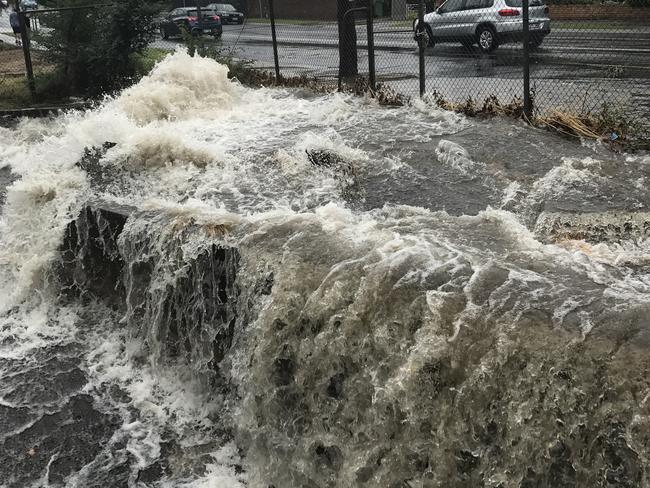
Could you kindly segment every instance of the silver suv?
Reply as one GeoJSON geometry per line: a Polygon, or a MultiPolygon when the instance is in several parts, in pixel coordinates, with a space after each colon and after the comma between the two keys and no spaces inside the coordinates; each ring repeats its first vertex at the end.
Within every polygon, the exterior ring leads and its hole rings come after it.
{"type": "MultiPolygon", "coordinates": [[[[428,46],[432,47],[437,43],[459,42],[468,49],[477,43],[482,52],[491,52],[501,44],[520,41],[523,37],[522,0],[447,0],[436,11],[424,15],[425,27],[423,34],[428,46]]],[[[548,7],[544,5],[543,0],[530,0],[529,7],[530,45],[534,47],[541,45],[545,36],[550,33],[550,22],[548,7]]],[[[417,41],[417,18],[413,25],[417,41]]]]}

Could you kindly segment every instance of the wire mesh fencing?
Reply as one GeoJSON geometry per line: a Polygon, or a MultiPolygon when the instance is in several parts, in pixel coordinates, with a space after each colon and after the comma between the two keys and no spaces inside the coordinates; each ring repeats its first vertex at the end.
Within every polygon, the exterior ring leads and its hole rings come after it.
{"type": "MultiPolygon", "coordinates": [[[[156,36],[149,48],[169,52],[189,42],[181,30],[212,39],[215,48],[225,56],[247,62],[253,68],[289,77],[303,77],[334,86],[342,80],[355,82],[360,79],[386,86],[407,97],[416,97],[424,93],[453,104],[494,102],[522,104],[529,97],[535,114],[541,114],[558,110],[584,114],[612,107],[640,117],[650,115],[650,0],[629,0],[625,3],[571,4],[572,0],[448,0],[438,4],[427,0],[232,0],[227,3],[212,3],[208,0],[201,0],[202,24],[195,25],[197,8],[192,0],[163,5],[154,22],[156,36]]],[[[83,9],[69,12],[45,11],[40,10],[26,14],[29,31],[31,64],[34,78],[55,69],[39,37],[63,29],[66,20],[74,22],[74,15],[87,15],[83,9]]],[[[0,11],[0,84],[22,82],[29,70],[9,24],[8,11],[0,11]]]]}
{"type": "Polygon", "coordinates": [[[577,113],[588,113],[611,107],[639,115],[650,114],[650,6],[646,0],[617,4],[548,4],[543,0],[448,0],[438,5],[422,0],[368,0],[350,1],[332,0],[321,2],[317,9],[300,8],[310,3],[297,0],[274,0],[278,34],[279,70],[282,75],[300,75],[328,79],[335,77],[352,50],[356,65],[354,72],[360,76],[370,76],[369,56],[374,55],[376,80],[407,96],[419,95],[419,80],[423,77],[425,92],[448,102],[482,104],[485,100],[502,104],[521,103],[528,97],[536,114],[559,110],[577,113]],[[342,17],[349,11],[354,19],[354,39],[350,42],[342,17]],[[374,54],[368,50],[366,14],[372,15],[372,34],[374,54]],[[416,36],[419,32],[425,45],[421,61],[416,36]],[[422,26],[418,26],[418,11],[421,7],[425,13],[422,26]]]}
{"type": "Polygon", "coordinates": [[[10,13],[8,9],[0,9],[0,91],[6,99],[11,97],[19,84],[25,83],[25,66],[24,53],[20,47],[11,27],[9,17],[10,13]]]}
{"type": "MultiPolygon", "coordinates": [[[[268,18],[268,2],[256,3],[263,7],[261,14],[257,13],[259,6],[256,10],[253,17],[249,16],[248,9],[239,10],[230,3],[210,3],[204,0],[201,5],[201,12],[204,19],[219,17],[220,27],[216,33],[202,31],[201,36],[212,42],[214,48],[225,56],[248,62],[252,68],[268,71],[272,71],[274,67],[270,22],[268,18]]],[[[197,14],[194,2],[183,2],[186,6],[162,10],[156,18],[157,34],[150,47],[170,52],[184,46],[188,43],[187,33],[192,35],[192,20],[197,14]]]]}
{"type": "Polygon", "coordinates": [[[604,106],[628,111],[632,114],[649,116],[650,112],[650,2],[645,2],[646,6],[639,5],[635,7],[623,4],[597,5],[549,5],[552,29],[542,45],[531,54],[532,87],[538,111],[557,109],[580,113],[598,111],[604,106]]]}

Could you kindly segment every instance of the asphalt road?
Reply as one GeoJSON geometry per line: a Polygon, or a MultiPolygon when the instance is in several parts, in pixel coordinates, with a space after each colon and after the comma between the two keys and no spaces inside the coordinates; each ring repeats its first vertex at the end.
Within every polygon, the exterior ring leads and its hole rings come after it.
{"type": "MultiPolygon", "coordinates": [[[[627,29],[554,29],[539,49],[531,53],[531,72],[532,86],[536,90],[537,106],[544,108],[560,108],[597,109],[604,101],[645,115],[650,114],[650,26],[634,26],[627,29]]],[[[522,48],[515,44],[504,45],[489,55],[482,54],[477,48],[468,51],[459,44],[440,44],[426,49],[425,57],[427,91],[435,90],[450,100],[461,101],[471,97],[477,101],[496,94],[504,103],[522,94],[522,48]]],[[[335,80],[338,70],[337,28],[335,24],[321,24],[304,26],[277,24],[281,72],[285,75],[304,75],[335,80]]],[[[394,24],[379,24],[375,37],[377,76],[379,80],[408,95],[416,95],[418,91],[418,52],[410,31],[403,27],[396,30],[394,24]]],[[[221,44],[240,58],[252,60],[257,67],[273,69],[270,26],[266,24],[248,24],[243,26],[225,26],[221,44]]],[[[366,28],[359,26],[358,35],[360,72],[367,72],[366,28]]],[[[155,46],[172,50],[179,42],[158,40],[155,46]]]]}

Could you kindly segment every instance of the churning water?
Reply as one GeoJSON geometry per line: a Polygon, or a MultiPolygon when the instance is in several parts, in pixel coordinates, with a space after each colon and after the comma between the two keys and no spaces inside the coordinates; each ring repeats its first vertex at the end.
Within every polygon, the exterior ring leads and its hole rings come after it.
{"type": "Polygon", "coordinates": [[[598,147],[581,146],[512,122],[469,120],[419,102],[404,108],[381,108],[371,101],[338,94],[322,96],[276,89],[248,89],[228,80],[224,66],[179,52],[162,61],[148,78],[90,111],[20,122],[0,131],[0,202],[0,487],[13,487],[482,487],[650,487],[650,274],[649,157],[616,155],[598,147]]]}

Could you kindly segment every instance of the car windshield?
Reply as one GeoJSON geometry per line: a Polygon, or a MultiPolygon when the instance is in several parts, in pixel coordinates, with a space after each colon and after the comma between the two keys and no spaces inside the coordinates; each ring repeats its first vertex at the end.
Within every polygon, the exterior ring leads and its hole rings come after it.
{"type": "Polygon", "coordinates": [[[217,4],[216,7],[217,10],[224,11],[228,11],[228,12],[232,11],[233,12],[237,10],[232,5],[228,4],[217,4]]]}
{"type": "MultiPolygon", "coordinates": [[[[506,5],[510,7],[516,7],[521,8],[523,5],[522,0],[506,0],[506,5]]],[[[542,0],[530,0],[529,5],[532,6],[542,6],[544,5],[544,1],[542,0]]]]}

